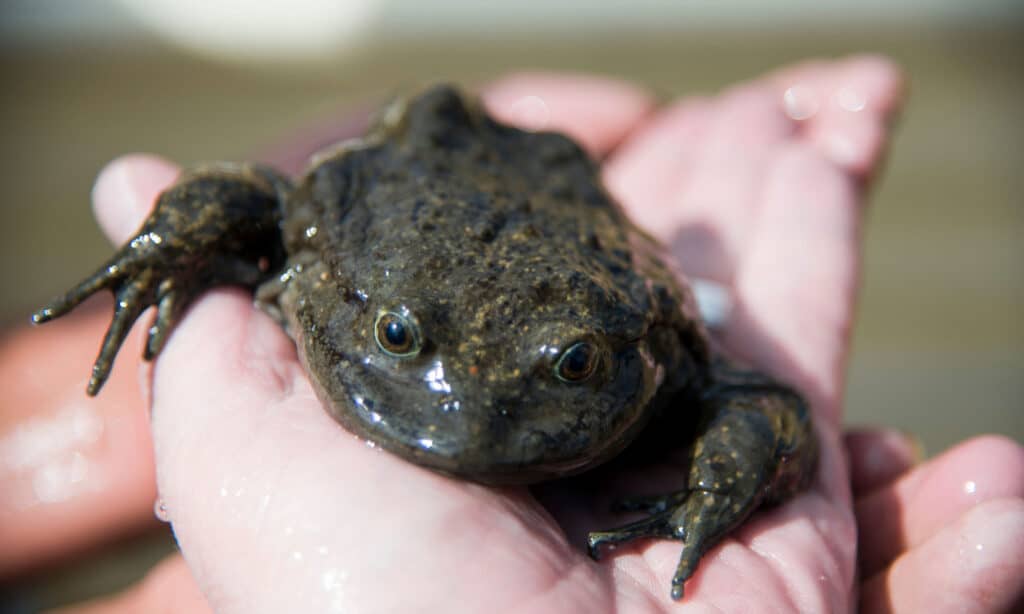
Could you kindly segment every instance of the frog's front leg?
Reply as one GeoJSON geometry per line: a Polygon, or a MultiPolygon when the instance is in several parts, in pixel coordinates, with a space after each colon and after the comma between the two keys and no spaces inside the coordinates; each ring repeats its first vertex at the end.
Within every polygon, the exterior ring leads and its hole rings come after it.
{"type": "Polygon", "coordinates": [[[690,455],[690,465],[686,488],[663,495],[638,497],[620,502],[617,509],[647,513],[647,518],[612,530],[591,533],[588,541],[591,556],[597,558],[600,545],[619,543],[641,537],[655,537],[682,540],[683,549],[672,583],[672,598],[682,599],[684,582],[694,573],[702,555],[763,504],[783,501],[805,487],[813,477],[817,462],[817,444],[806,405],[796,392],[761,375],[718,366],[714,383],[700,398],[701,419],[690,455]]]}
{"type": "Polygon", "coordinates": [[[95,395],[108,377],[115,356],[134,322],[145,309],[157,305],[156,319],[149,332],[143,358],[149,360],[159,352],[172,326],[190,302],[205,289],[220,284],[239,284],[252,287],[282,265],[284,256],[280,229],[281,207],[292,188],[289,180],[272,169],[261,166],[218,164],[183,172],[178,181],[159,196],[155,208],[132,238],[93,274],[34,314],[32,318],[35,323],[42,323],[66,314],[96,291],[109,288],[115,296],[114,314],[95,363],[87,389],[88,394],[95,395]]]}

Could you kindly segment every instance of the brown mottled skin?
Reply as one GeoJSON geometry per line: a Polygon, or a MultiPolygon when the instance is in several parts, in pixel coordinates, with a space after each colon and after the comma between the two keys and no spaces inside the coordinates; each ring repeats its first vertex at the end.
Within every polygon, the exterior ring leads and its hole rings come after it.
{"type": "Polygon", "coordinates": [[[558,134],[525,132],[497,123],[451,87],[441,86],[390,107],[367,136],[322,153],[296,185],[272,169],[250,164],[209,166],[187,172],[165,192],[137,235],[92,276],[33,316],[37,323],[61,316],[98,289],[111,288],[119,301],[87,391],[97,393],[131,324],[150,304],[159,306],[145,354],[154,357],[187,304],[209,286],[234,283],[256,288],[259,303],[287,327],[326,408],[346,428],[411,461],[451,475],[487,483],[530,483],[585,471],[620,453],[649,423],[684,424],[678,445],[690,445],[690,471],[679,492],[623,500],[620,509],[646,512],[645,519],[614,530],[591,533],[588,546],[595,559],[600,545],[648,536],[682,540],[683,553],[672,583],[676,599],[705,551],[762,505],[786,499],[809,483],[817,462],[817,446],[806,404],[796,392],[757,373],[740,370],[713,356],[689,290],[662,257],[659,245],[630,222],[602,188],[597,167],[574,142],[558,134]]]}

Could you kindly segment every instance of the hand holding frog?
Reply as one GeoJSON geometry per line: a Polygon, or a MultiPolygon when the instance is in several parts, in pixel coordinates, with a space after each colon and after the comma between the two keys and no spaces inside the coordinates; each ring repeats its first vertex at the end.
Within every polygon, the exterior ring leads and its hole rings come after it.
{"type": "MultiPolygon", "coordinates": [[[[589,611],[647,609],[666,604],[664,586],[678,556],[678,546],[663,542],[642,543],[600,565],[591,564],[561,534],[601,526],[586,493],[543,492],[552,518],[524,490],[494,490],[448,480],[369,449],[335,427],[318,407],[286,338],[237,291],[216,291],[200,301],[175,333],[153,377],[154,425],[161,489],[183,549],[200,584],[218,610],[328,609],[332,604],[364,610],[506,607],[589,611]]],[[[876,163],[897,84],[889,66],[867,60],[805,67],[733,90],[711,101],[687,102],[643,120],[650,107],[643,95],[621,85],[536,79],[504,82],[490,91],[491,106],[512,114],[525,94],[547,101],[548,125],[570,132],[597,153],[611,153],[606,168],[607,183],[638,220],[671,242],[702,248],[681,257],[692,272],[730,285],[738,303],[722,343],[751,361],[798,385],[812,399],[823,439],[823,474],[814,490],[779,508],[762,514],[713,551],[688,589],[687,604],[773,604],[779,609],[843,610],[851,603],[855,541],[839,435],[839,397],[856,276],[861,177],[876,163]],[[824,105],[841,85],[860,92],[866,103],[861,116],[824,108],[819,116],[798,125],[780,103],[793,82],[824,105]],[[608,106],[576,107],[595,99],[608,106]]],[[[160,161],[135,157],[109,169],[97,188],[97,205],[107,227],[133,228],[140,217],[124,222],[126,209],[141,214],[175,171],[160,161]]],[[[880,569],[897,553],[881,553],[873,568],[880,569]]],[[[941,527],[965,508],[952,506],[941,527]]]]}

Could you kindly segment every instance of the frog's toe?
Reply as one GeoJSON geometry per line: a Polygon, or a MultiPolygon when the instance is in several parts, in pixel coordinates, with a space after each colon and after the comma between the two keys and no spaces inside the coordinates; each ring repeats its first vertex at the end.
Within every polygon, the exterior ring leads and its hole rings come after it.
{"type": "Polygon", "coordinates": [[[103,340],[99,354],[93,366],[92,374],[87,387],[87,393],[92,397],[98,392],[109,376],[116,355],[135,322],[144,310],[151,305],[153,292],[151,280],[153,276],[150,271],[145,271],[115,289],[115,298],[114,313],[109,327],[103,340]]]}
{"type": "Polygon", "coordinates": [[[62,316],[68,313],[93,294],[101,290],[115,286],[119,280],[120,267],[114,263],[109,263],[76,285],[63,295],[55,299],[31,315],[32,323],[41,324],[62,316]]]}
{"type": "Polygon", "coordinates": [[[702,556],[709,547],[706,541],[696,534],[684,542],[679,560],[671,582],[671,598],[679,601],[684,595],[684,584],[695,572],[702,556]]]}
{"type": "Polygon", "coordinates": [[[147,361],[151,360],[160,353],[168,337],[171,330],[177,322],[185,308],[196,296],[197,292],[181,287],[172,280],[165,280],[160,286],[156,297],[157,311],[156,317],[149,330],[143,357],[147,361]]]}
{"type": "Polygon", "coordinates": [[[606,545],[614,545],[640,538],[650,537],[676,539],[680,539],[681,535],[677,534],[671,525],[671,518],[673,510],[669,509],[658,513],[654,513],[646,518],[610,530],[590,532],[588,538],[588,553],[593,559],[598,560],[600,556],[600,547],[606,545]]]}

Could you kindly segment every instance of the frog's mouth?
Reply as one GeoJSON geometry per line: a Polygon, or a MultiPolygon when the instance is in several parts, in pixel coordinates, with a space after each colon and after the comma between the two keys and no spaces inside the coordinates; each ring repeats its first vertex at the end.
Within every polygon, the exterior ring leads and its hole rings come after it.
{"type": "Polygon", "coordinates": [[[575,435],[558,424],[540,425],[527,429],[516,423],[513,412],[494,411],[490,419],[473,421],[460,416],[455,412],[444,413],[436,399],[417,408],[378,395],[372,396],[356,385],[348,385],[347,389],[346,409],[340,409],[337,400],[323,398],[331,413],[347,430],[411,462],[445,474],[489,485],[530,484],[583,472],[615,456],[634,439],[646,421],[642,418],[624,426],[618,434],[602,438],[602,445],[595,446],[590,435],[581,430],[575,435]],[[426,421],[422,417],[432,414],[443,419],[426,421]]]}

